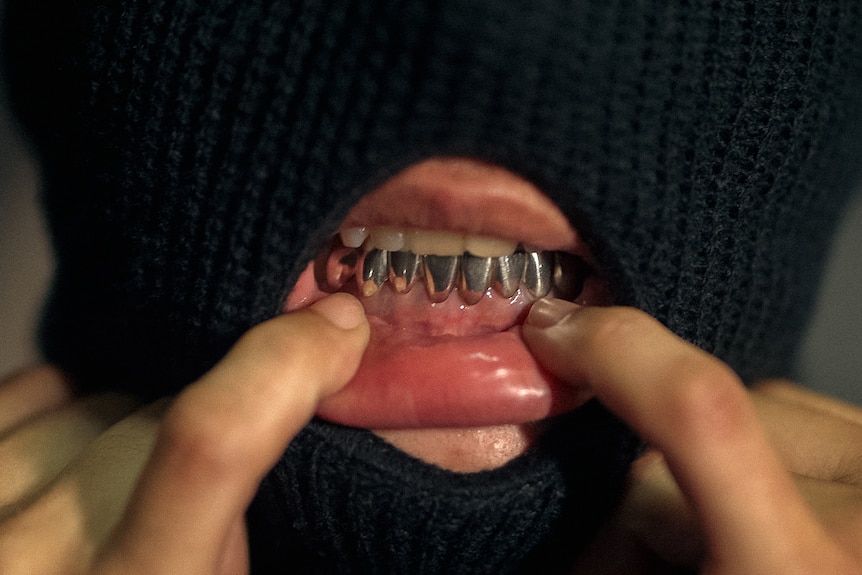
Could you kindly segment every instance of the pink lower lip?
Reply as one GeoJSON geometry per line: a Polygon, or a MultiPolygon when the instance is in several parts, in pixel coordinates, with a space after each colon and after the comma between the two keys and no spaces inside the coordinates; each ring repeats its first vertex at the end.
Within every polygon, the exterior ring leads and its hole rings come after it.
{"type": "MultiPolygon", "coordinates": [[[[530,303],[515,298],[515,304],[507,306],[490,298],[468,308],[460,305],[455,293],[444,304],[430,305],[421,287],[405,296],[386,291],[370,298],[361,298],[369,315],[371,341],[356,375],[341,391],[321,402],[317,415],[334,423],[372,429],[474,427],[532,422],[573,409],[583,404],[590,397],[584,391],[560,383],[538,365],[520,337],[520,323],[530,303]],[[463,321],[458,321],[458,313],[463,313],[463,321]],[[444,328],[441,334],[435,326],[444,328]]],[[[308,305],[325,296],[316,286],[310,265],[287,301],[287,310],[308,305]]]]}
{"type": "Polygon", "coordinates": [[[379,429],[390,428],[465,427],[524,423],[541,419],[578,406],[585,400],[577,390],[561,385],[538,365],[522,343],[518,326],[501,333],[475,336],[406,337],[372,324],[372,342],[356,375],[346,388],[321,404],[318,414],[325,419],[351,426],[379,429]]]}

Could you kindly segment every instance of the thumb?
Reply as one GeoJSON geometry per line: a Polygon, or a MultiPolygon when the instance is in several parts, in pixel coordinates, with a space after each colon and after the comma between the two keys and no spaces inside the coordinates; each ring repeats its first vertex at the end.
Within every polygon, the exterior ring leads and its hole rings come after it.
{"type": "Polygon", "coordinates": [[[676,336],[644,312],[623,308],[581,308],[558,301],[534,304],[523,330],[524,338],[542,364],[561,379],[575,383],[586,382],[604,404],[631,425],[650,444],[663,454],[671,473],[694,511],[705,534],[709,573],[780,573],[795,572],[840,573],[849,560],[834,544],[808,508],[785,467],[770,444],[743,384],[726,364],[676,336]]]}
{"type": "Polygon", "coordinates": [[[348,294],[335,294],[306,309],[280,316],[257,326],[242,337],[221,362],[180,395],[164,418],[154,450],[118,529],[99,563],[103,573],[162,573],[211,574],[219,570],[225,545],[234,548],[232,538],[263,476],[275,464],[288,443],[312,417],[320,399],[337,391],[354,375],[369,337],[369,328],[360,303],[348,294]]]}

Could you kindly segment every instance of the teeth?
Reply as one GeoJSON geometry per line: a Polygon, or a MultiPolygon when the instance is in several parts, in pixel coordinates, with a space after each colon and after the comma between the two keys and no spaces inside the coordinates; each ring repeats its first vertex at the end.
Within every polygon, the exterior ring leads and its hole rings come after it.
{"type": "Polygon", "coordinates": [[[479,302],[484,296],[489,286],[491,276],[494,266],[494,259],[490,257],[478,257],[471,254],[464,254],[461,259],[461,281],[459,285],[459,292],[463,301],[469,305],[473,305],[479,302]]]}
{"type": "Polygon", "coordinates": [[[526,263],[524,273],[524,283],[528,291],[536,298],[540,298],[545,296],[550,292],[553,272],[553,259],[551,254],[547,252],[526,252],[526,263]]]}
{"type": "Polygon", "coordinates": [[[327,256],[322,256],[315,265],[318,281],[332,292],[340,289],[354,274],[360,295],[367,297],[375,295],[388,280],[395,293],[408,293],[423,275],[430,300],[437,303],[447,300],[456,285],[461,299],[466,305],[476,305],[488,292],[489,288],[506,298],[513,298],[522,287],[534,298],[546,297],[553,288],[555,296],[573,301],[582,291],[585,279],[591,272],[589,266],[578,256],[562,252],[526,251],[512,241],[437,231],[358,227],[341,229],[340,233],[341,243],[335,240],[327,256]]]}
{"type": "Polygon", "coordinates": [[[392,285],[396,292],[403,294],[409,292],[422,272],[422,258],[414,253],[409,251],[396,251],[390,253],[390,261],[389,278],[392,285]]]}
{"type": "Polygon", "coordinates": [[[370,247],[390,251],[396,251],[400,250],[404,247],[405,239],[405,232],[394,228],[373,228],[370,233],[369,241],[370,247]]]}
{"type": "Polygon", "coordinates": [[[499,238],[468,235],[454,232],[434,230],[411,230],[388,227],[373,228],[369,227],[351,227],[340,229],[339,234],[344,246],[355,248],[365,244],[366,251],[375,248],[390,251],[412,251],[418,254],[428,254],[453,256],[468,252],[479,257],[497,257],[513,253],[518,242],[499,238]]]}
{"type": "Polygon", "coordinates": [[[512,253],[516,250],[517,242],[502,239],[479,236],[467,236],[464,241],[464,251],[476,256],[483,257],[494,257],[512,253]]]}
{"type": "Polygon", "coordinates": [[[430,299],[435,303],[439,303],[445,301],[448,297],[455,284],[460,266],[460,256],[442,256],[429,254],[424,256],[424,267],[426,286],[430,299]]]}
{"type": "Polygon", "coordinates": [[[387,278],[389,264],[388,259],[388,252],[384,250],[373,249],[366,253],[361,265],[361,272],[358,277],[359,285],[359,289],[363,296],[369,297],[377,293],[387,278]]]}
{"type": "Polygon", "coordinates": [[[354,227],[350,228],[343,228],[339,233],[342,243],[345,247],[356,248],[361,246],[369,235],[369,228],[365,227],[354,227]]]}
{"type": "Polygon", "coordinates": [[[460,256],[464,251],[464,236],[456,233],[440,231],[423,231],[410,232],[405,242],[405,248],[419,254],[430,254],[444,256],[460,256]]]}
{"type": "Polygon", "coordinates": [[[516,252],[510,255],[496,258],[496,264],[493,279],[493,288],[500,294],[509,299],[514,296],[522,280],[526,256],[525,252],[516,252]]]}

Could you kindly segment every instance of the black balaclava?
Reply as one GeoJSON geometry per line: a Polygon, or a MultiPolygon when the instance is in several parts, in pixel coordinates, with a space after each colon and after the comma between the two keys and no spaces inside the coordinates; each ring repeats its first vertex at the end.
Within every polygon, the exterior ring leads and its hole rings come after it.
{"type": "MultiPolygon", "coordinates": [[[[42,160],[47,210],[59,264],[42,331],[45,356],[73,374],[84,390],[120,388],[151,397],[176,390],[208,369],[246,329],[275,314],[298,275],[358,198],[409,164],[433,156],[468,156],[498,164],[531,180],[555,201],[584,235],[611,282],[617,302],[643,308],[685,338],[730,363],[745,379],[786,374],[808,310],[830,233],[862,157],[858,136],[862,19],[859,1],[552,1],[146,0],[128,1],[8,0],[5,35],[6,64],[14,102],[42,160]]],[[[542,446],[498,471],[467,475],[450,474],[409,458],[368,433],[315,422],[296,439],[264,484],[249,516],[255,570],[277,564],[313,572],[500,572],[551,564],[590,533],[609,506],[635,448],[633,438],[601,407],[592,404],[560,421],[542,446]]]]}

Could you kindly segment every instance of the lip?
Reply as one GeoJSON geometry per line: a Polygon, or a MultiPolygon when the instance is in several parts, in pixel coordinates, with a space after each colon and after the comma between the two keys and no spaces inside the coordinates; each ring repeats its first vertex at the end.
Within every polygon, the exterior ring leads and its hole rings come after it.
{"type": "MultiPolygon", "coordinates": [[[[529,423],[576,408],[591,398],[590,393],[560,383],[539,366],[520,339],[520,320],[482,334],[465,336],[412,334],[373,313],[374,306],[365,305],[372,328],[371,342],[356,376],[341,391],[319,404],[318,416],[343,425],[376,429],[460,428],[529,423]]],[[[453,231],[516,240],[532,249],[569,251],[592,263],[587,247],[554,203],[528,181],[504,169],[472,160],[437,158],[407,168],[359,201],[350,212],[341,226],[384,226],[453,231]]],[[[325,296],[315,282],[310,264],[286,302],[286,311],[305,306],[325,296]]],[[[531,301],[515,298],[516,314],[523,320],[531,301]]],[[[435,304],[428,303],[421,313],[433,314],[435,304]]],[[[405,303],[397,313],[409,315],[412,309],[405,303]]],[[[475,322],[465,315],[453,321],[475,322]]]]}
{"type": "Polygon", "coordinates": [[[408,167],[358,202],[345,217],[342,227],[366,226],[401,227],[435,230],[447,230],[519,241],[532,249],[568,251],[593,263],[583,241],[556,205],[533,184],[513,173],[493,165],[463,158],[435,158],[408,167]]]}

